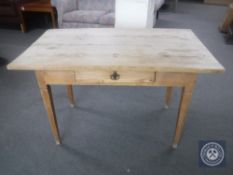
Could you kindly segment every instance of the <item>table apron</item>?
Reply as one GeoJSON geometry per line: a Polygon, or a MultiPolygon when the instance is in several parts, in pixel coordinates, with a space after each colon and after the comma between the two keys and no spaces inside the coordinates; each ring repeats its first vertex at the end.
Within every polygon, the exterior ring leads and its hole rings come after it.
{"type": "Polygon", "coordinates": [[[73,85],[99,85],[122,86],[171,86],[175,87],[184,86],[195,83],[196,78],[198,74],[192,73],[184,73],[162,72],[153,72],[131,71],[120,71],[116,73],[119,75],[118,79],[112,79],[113,71],[75,71],[36,71],[36,73],[40,75],[45,83],[49,85],[68,85],[66,84],[73,85]]]}

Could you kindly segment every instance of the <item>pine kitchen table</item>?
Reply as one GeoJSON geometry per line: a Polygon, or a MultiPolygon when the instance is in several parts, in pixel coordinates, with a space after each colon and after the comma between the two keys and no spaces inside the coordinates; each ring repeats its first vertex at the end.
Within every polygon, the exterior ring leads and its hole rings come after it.
{"type": "Polygon", "coordinates": [[[190,102],[197,77],[197,75],[205,73],[217,73],[224,72],[224,68],[200,41],[190,29],[138,29],[134,30],[124,29],[53,29],[47,31],[24,52],[18,58],[8,65],[8,69],[15,70],[34,71],[37,79],[53,135],[57,144],[61,143],[52,96],[50,85],[66,85],[69,99],[72,105],[74,105],[74,101],[72,89],[72,85],[99,85],[122,86],[163,86],[167,88],[165,99],[166,104],[165,107],[169,105],[172,94],[172,87],[180,87],[182,90],[180,103],[176,126],[172,145],[175,149],[180,141],[188,107],[190,102]]]}

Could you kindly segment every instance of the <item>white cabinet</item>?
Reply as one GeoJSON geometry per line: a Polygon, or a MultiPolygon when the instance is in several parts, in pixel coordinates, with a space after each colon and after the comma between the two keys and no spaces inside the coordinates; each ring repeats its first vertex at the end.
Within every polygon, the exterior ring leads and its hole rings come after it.
{"type": "Polygon", "coordinates": [[[116,4],[115,15],[116,18],[115,25],[116,28],[152,28],[154,24],[154,16],[155,4],[155,0],[116,0],[116,4]]]}

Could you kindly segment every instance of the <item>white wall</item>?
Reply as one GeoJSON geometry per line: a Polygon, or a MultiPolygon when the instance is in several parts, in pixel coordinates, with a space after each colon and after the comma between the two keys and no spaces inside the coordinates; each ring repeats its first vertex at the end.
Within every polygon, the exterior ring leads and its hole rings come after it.
{"type": "Polygon", "coordinates": [[[116,15],[115,27],[120,28],[152,28],[154,24],[154,16],[155,0],[116,0],[116,7],[115,11],[116,15]]]}

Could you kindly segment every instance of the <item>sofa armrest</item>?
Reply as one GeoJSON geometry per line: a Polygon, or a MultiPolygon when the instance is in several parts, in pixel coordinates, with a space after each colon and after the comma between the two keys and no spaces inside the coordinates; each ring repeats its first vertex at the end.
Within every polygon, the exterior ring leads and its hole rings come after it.
{"type": "Polygon", "coordinates": [[[56,7],[57,10],[58,22],[59,27],[61,27],[62,23],[62,21],[64,13],[78,9],[77,8],[77,4],[76,0],[51,0],[51,4],[55,7],[56,7]]]}

